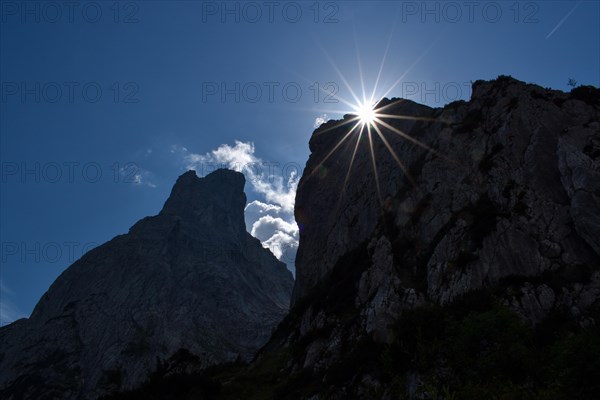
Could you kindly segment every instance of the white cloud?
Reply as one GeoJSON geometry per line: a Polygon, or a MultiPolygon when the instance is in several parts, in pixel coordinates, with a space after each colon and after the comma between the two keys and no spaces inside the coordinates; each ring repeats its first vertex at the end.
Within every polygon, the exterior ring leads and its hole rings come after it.
{"type": "Polygon", "coordinates": [[[270,215],[264,215],[254,222],[252,226],[251,234],[262,242],[263,246],[267,248],[279,259],[289,264],[294,263],[298,245],[298,237],[299,231],[297,225],[293,219],[287,221],[280,217],[274,217],[270,215]]]}
{"type": "Polygon", "coordinates": [[[282,209],[281,207],[276,205],[272,204],[265,203],[258,200],[255,200],[249,203],[248,203],[245,209],[245,220],[247,228],[251,229],[255,221],[265,215],[280,216],[282,209]]]}
{"type": "Polygon", "coordinates": [[[259,218],[252,226],[251,234],[255,237],[262,241],[267,241],[273,234],[273,232],[282,232],[293,237],[298,237],[298,226],[294,223],[288,222],[278,217],[273,217],[270,215],[266,215],[259,218]]]}
{"type": "Polygon", "coordinates": [[[255,200],[251,202],[246,206],[246,211],[250,210],[248,209],[253,209],[260,213],[273,212],[277,213],[281,211],[281,207],[271,204],[264,203],[260,201],[256,200],[255,200]]]}
{"type": "MultiPolygon", "coordinates": [[[[297,237],[292,236],[280,231],[278,231],[262,244],[264,247],[269,248],[272,253],[280,260],[292,266],[295,260],[298,246],[298,241],[297,237]]],[[[295,269],[289,269],[294,273],[295,273],[295,269]]]]}
{"type": "Polygon", "coordinates": [[[324,123],[327,122],[327,114],[323,114],[315,118],[314,124],[314,128],[317,128],[324,123]]]}
{"type": "Polygon", "coordinates": [[[179,146],[172,146],[171,153],[180,153],[186,168],[195,170],[199,176],[203,176],[219,168],[227,168],[243,172],[252,190],[263,199],[250,202],[246,207],[245,212],[246,224],[252,235],[260,239],[264,247],[268,248],[293,271],[293,264],[298,243],[298,229],[293,216],[295,197],[299,179],[298,173],[294,169],[286,176],[282,173],[278,175],[274,171],[281,166],[277,163],[269,163],[256,156],[254,144],[250,142],[235,141],[235,145],[222,144],[216,149],[204,154],[191,153],[187,148],[179,146]]]}

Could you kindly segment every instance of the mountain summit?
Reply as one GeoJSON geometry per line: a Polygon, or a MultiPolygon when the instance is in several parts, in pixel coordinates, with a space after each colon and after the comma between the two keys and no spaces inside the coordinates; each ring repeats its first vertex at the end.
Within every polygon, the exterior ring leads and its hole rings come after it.
{"type": "Polygon", "coordinates": [[[200,392],[208,399],[411,399],[596,399],[600,390],[600,127],[600,89],[580,86],[566,93],[501,76],[493,81],[474,81],[471,101],[458,101],[435,109],[403,99],[384,99],[376,106],[386,124],[354,131],[355,115],[321,125],[310,139],[311,154],[298,186],[294,213],[300,229],[293,303],[289,313],[250,366],[235,365],[178,377],[189,386],[173,385],[172,375],[159,374],[136,391],[113,396],[114,400],[179,398],[194,398],[200,392]]]}
{"type": "MultiPolygon", "coordinates": [[[[199,228],[210,227],[210,235],[215,239],[215,235],[222,235],[226,238],[242,241],[246,236],[246,230],[244,216],[244,208],[246,204],[246,197],[243,191],[245,180],[243,174],[224,169],[220,169],[202,178],[198,178],[195,172],[191,170],[181,175],[175,184],[169,197],[159,215],[172,215],[180,217],[184,224],[194,225],[199,228]]],[[[209,233],[205,228],[198,234],[209,233]]]]}
{"type": "Polygon", "coordinates": [[[272,330],[288,311],[293,282],[292,274],[255,238],[246,232],[244,217],[246,198],[244,191],[245,178],[241,173],[222,169],[199,179],[193,170],[180,175],[159,215],[140,220],[129,231],[90,251],[63,272],[37,304],[30,318],[21,320],[0,329],[0,398],[5,399],[93,399],[114,390],[129,388],[140,384],[157,365],[183,348],[197,357],[202,366],[239,359],[247,360],[267,341],[272,330]]]}

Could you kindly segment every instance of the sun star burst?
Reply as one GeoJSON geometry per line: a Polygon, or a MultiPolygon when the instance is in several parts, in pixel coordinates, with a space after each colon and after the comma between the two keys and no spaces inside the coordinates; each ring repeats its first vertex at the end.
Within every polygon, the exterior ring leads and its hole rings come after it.
{"type": "Polygon", "coordinates": [[[433,44],[422,53],[412,64],[382,95],[376,96],[383,68],[391,40],[391,33],[370,97],[365,88],[362,67],[357,43],[355,39],[362,97],[358,95],[327,52],[321,47],[326,57],[348,90],[353,99],[346,99],[338,95],[333,95],[336,99],[345,104],[351,111],[341,112],[342,116],[347,113],[354,115],[354,118],[345,119],[330,127],[320,130],[317,134],[326,134],[348,124],[347,130],[313,169],[311,176],[315,176],[317,172],[335,152],[344,149],[343,143],[355,140],[354,146],[350,145],[352,152],[344,181],[341,188],[341,195],[338,201],[338,208],[341,203],[355,159],[359,150],[361,139],[365,138],[371,163],[372,173],[380,203],[383,208],[383,199],[377,165],[378,158],[384,155],[377,152],[375,140],[383,144],[383,149],[388,153],[411,183],[416,186],[416,183],[394,145],[386,136],[399,138],[412,143],[443,158],[448,159],[429,146],[400,129],[394,120],[434,120],[431,118],[402,115],[392,109],[397,105],[405,100],[401,99],[380,103],[379,99],[387,97],[409,72],[427,53],[433,44]]]}
{"type": "Polygon", "coordinates": [[[372,125],[375,121],[377,114],[375,108],[375,106],[365,102],[356,106],[356,110],[355,111],[358,117],[360,122],[363,126],[366,125],[372,125]]]}

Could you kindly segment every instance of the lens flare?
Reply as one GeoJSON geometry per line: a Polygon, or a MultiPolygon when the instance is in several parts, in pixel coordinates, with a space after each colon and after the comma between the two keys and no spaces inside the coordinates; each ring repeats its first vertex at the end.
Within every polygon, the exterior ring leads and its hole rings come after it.
{"type": "MultiPolygon", "coordinates": [[[[376,152],[376,141],[382,143],[384,151],[388,152],[392,158],[413,186],[417,186],[414,178],[410,175],[409,170],[390,141],[390,137],[395,137],[412,143],[448,161],[453,161],[434,150],[429,146],[400,129],[394,120],[420,120],[435,121],[441,123],[448,123],[439,118],[402,115],[395,111],[397,105],[407,100],[398,99],[394,101],[384,100],[429,51],[435,42],[431,44],[389,88],[381,95],[378,89],[391,40],[392,32],[390,37],[370,95],[366,91],[361,61],[356,36],[355,41],[360,82],[361,96],[357,93],[322,45],[318,43],[325,56],[351,95],[351,99],[341,97],[337,94],[332,96],[338,101],[349,107],[342,112],[334,110],[323,110],[334,114],[338,113],[345,115],[343,120],[319,130],[316,134],[321,135],[326,135],[346,125],[346,130],[329,151],[317,164],[309,176],[318,176],[317,172],[336,151],[352,151],[338,203],[340,205],[347,186],[353,165],[363,138],[366,144],[370,158],[372,171],[380,204],[383,208],[383,201],[377,164],[378,157],[382,156],[376,152]],[[345,114],[352,114],[353,118],[346,118],[345,114]],[[355,140],[354,145],[349,144],[355,140]],[[345,142],[347,146],[342,147],[345,142]]],[[[301,181],[299,186],[304,185],[301,181]]]]}
{"type": "Polygon", "coordinates": [[[363,126],[366,125],[372,125],[376,118],[376,114],[374,106],[367,103],[363,103],[358,105],[355,110],[360,122],[363,126]]]}

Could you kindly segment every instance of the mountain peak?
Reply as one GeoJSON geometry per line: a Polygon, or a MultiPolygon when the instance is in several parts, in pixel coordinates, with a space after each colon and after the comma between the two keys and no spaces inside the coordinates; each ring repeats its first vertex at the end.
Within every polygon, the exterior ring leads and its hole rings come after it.
{"type": "Polygon", "coordinates": [[[30,318],[0,329],[0,399],[100,398],[122,384],[122,388],[138,385],[166,359],[183,347],[197,357],[203,367],[240,358],[248,361],[267,340],[272,330],[287,312],[293,283],[292,275],[286,267],[245,230],[244,213],[246,197],[243,191],[245,180],[241,173],[222,169],[200,178],[192,170],[179,176],[160,214],[143,218],[126,233],[92,250],[64,271],[38,303],[30,318]]]}
{"type": "Polygon", "coordinates": [[[244,192],[245,179],[242,173],[226,169],[219,169],[203,177],[197,177],[195,170],[189,170],[179,177],[173,187],[170,195],[159,215],[172,215],[179,216],[187,222],[202,228],[206,228],[217,231],[225,231],[236,236],[244,237],[245,231],[244,210],[246,203],[246,196],[244,192]]]}

